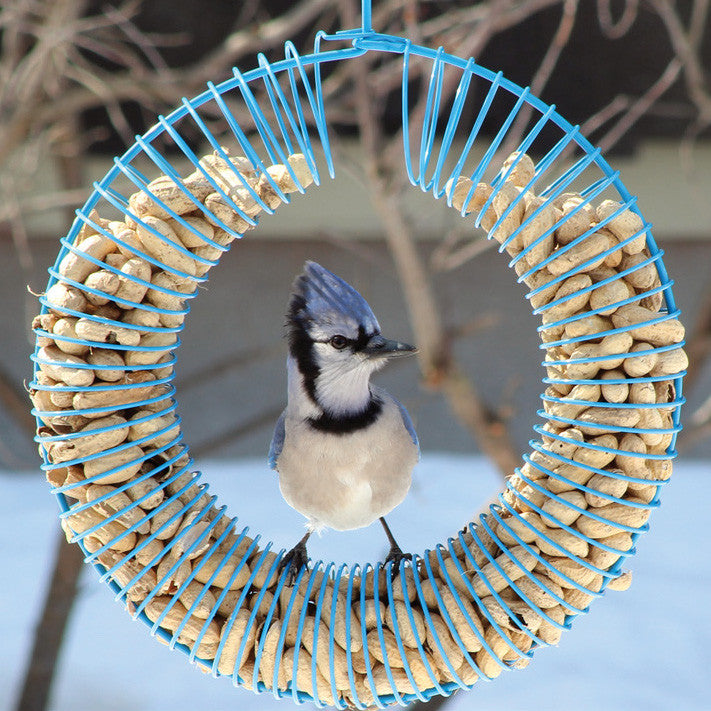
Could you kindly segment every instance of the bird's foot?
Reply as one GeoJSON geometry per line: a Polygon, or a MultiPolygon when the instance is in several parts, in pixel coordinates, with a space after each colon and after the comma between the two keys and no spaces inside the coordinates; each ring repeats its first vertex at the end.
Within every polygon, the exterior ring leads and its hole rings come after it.
{"type": "Polygon", "coordinates": [[[284,556],[280,562],[278,572],[281,573],[285,568],[289,568],[285,584],[292,587],[302,567],[307,567],[309,559],[306,546],[307,535],[288,552],[284,556]]]}
{"type": "Polygon", "coordinates": [[[384,562],[386,566],[390,563],[392,563],[391,568],[391,576],[394,578],[400,573],[400,564],[402,560],[406,560],[411,561],[413,556],[409,553],[404,553],[397,544],[392,545],[388,554],[384,562]]]}

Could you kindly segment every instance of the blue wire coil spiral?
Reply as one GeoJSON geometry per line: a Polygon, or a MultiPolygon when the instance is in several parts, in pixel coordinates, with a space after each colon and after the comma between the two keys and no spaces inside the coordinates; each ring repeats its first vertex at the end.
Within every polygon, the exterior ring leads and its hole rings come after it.
{"type": "MultiPolygon", "coordinates": [[[[41,302],[43,315],[58,311],[50,289],[62,284],[91,298],[150,313],[158,326],[134,323],[64,305],[59,313],[114,335],[109,340],[57,334],[38,322],[32,388],[44,464],[69,534],[121,600],[130,600],[132,614],[150,626],[151,632],[217,676],[231,676],[233,683],[320,706],[384,707],[447,694],[526,663],[536,649],[549,643],[525,617],[531,613],[558,634],[620,575],[622,564],[636,549],[616,546],[578,530],[550,510],[554,504],[637,539],[649,526],[611,520],[566,498],[566,492],[580,492],[647,513],[659,505],[658,491],[668,476],[639,476],[572,459],[571,448],[663,464],[674,457],[684,372],[605,379],[562,376],[563,368],[618,359],[618,353],[549,359],[549,353],[588,342],[591,335],[566,336],[566,327],[607,310],[606,306],[545,321],[555,308],[651,265],[659,278],[650,289],[617,302],[616,307],[663,295],[664,308],[646,323],[610,328],[594,335],[603,338],[678,319],[670,281],[648,224],[594,258],[608,257],[645,234],[649,256],[634,266],[532,309],[543,319],[541,348],[546,352],[542,419],[562,426],[535,425],[536,440],[495,504],[451,539],[401,567],[399,576],[387,575],[380,564],[361,567],[320,561],[300,574],[292,589],[278,570],[283,552],[238,526],[196,474],[180,429],[173,370],[188,302],[198,294],[178,288],[187,281],[197,287],[230,244],[201,234],[152,189],[154,175],[165,175],[197,212],[231,239],[238,239],[258,221],[201,162],[187,137],[198,133],[225,165],[231,165],[227,142],[247,159],[267,191],[286,204],[291,199],[267,168],[282,165],[299,193],[307,188],[288,158],[301,153],[311,181],[321,184],[320,164],[335,177],[321,67],[375,52],[401,55],[404,164],[411,184],[451,205],[460,179],[472,183],[459,209],[466,218],[480,180],[493,188],[471,220],[478,227],[527,153],[539,154],[532,177],[488,228],[489,237],[514,213],[527,190],[538,187],[543,203],[499,244],[500,253],[508,249],[531,222],[565,193],[575,190],[583,200],[509,260],[519,283],[528,282],[563,254],[571,254],[600,228],[629,212],[641,217],[635,200],[597,150],[551,107],[501,75],[468,60],[370,30],[369,3],[360,29],[317,35],[313,53],[303,57],[287,42],[283,60],[272,63],[259,54],[257,68],[213,86],[156,122],[99,181],[64,239],[41,302]],[[612,425],[555,413],[556,405],[616,411],[660,409],[659,403],[608,402],[565,397],[561,387],[674,383],[664,407],[673,416],[664,427],[612,425]],[[40,349],[47,342],[142,355],[146,362],[126,365],[71,362],[73,372],[118,373],[120,377],[87,385],[50,383],[38,375],[58,364],[40,349]],[[130,425],[151,425],[144,436],[71,459],[53,462],[52,447],[82,442],[88,432],[55,423],[137,411],[130,425]],[[117,297],[61,274],[62,260],[72,254],[138,286],[155,291],[164,306],[117,297]],[[162,284],[126,273],[81,249],[81,231],[106,237],[168,275],[162,284]],[[565,223],[611,193],[620,205],[606,218],[534,265],[526,260],[565,223]],[[528,533],[535,532],[538,542],[602,580],[595,590],[561,569],[555,573],[568,589],[581,593],[579,605],[534,575],[533,566],[552,567],[528,533]],[[169,238],[136,211],[129,194],[138,191],[185,230],[195,233],[211,251],[198,253],[169,238]],[[570,438],[571,428],[669,438],[665,452],[643,453],[570,438]],[[559,465],[568,465],[627,484],[657,487],[649,501],[618,497],[562,475],[559,465]],[[101,214],[130,220],[167,247],[176,260],[163,260],[114,234],[101,214]],[[419,143],[414,139],[409,92],[411,63],[424,61],[431,65],[419,143]],[[196,179],[236,216],[228,219],[197,197],[168,156],[176,149],[195,170],[196,179]],[[531,109],[535,118],[505,168],[496,158],[518,116],[531,109]],[[615,563],[602,567],[571,551],[550,533],[558,530],[582,545],[610,554],[615,563]],[[134,466],[135,475],[89,501],[76,497],[89,484],[100,483],[134,466]],[[524,582],[534,583],[566,613],[557,618],[526,590],[524,582]],[[90,476],[71,477],[71,471],[114,455],[118,464],[90,476]],[[460,73],[452,106],[441,105],[445,73],[460,73]],[[147,482],[159,482],[113,512],[110,501],[147,482]],[[480,157],[481,131],[495,116],[504,118],[480,157]],[[198,590],[182,619],[172,622],[179,598],[198,590]],[[309,655],[308,684],[294,683],[300,659],[309,655]],[[484,668],[474,647],[488,654],[498,669],[484,668]],[[489,87],[472,112],[473,86],[489,87]],[[558,494],[541,484],[541,475],[561,483],[558,494]],[[229,648],[236,659],[233,670],[220,668],[229,648]],[[225,130],[219,137],[208,127],[218,115],[225,130]],[[530,613],[514,605],[506,590],[515,592],[530,613]],[[216,617],[227,608],[221,632],[215,637],[216,617]],[[191,573],[170,586],[187,562],[191,573]],[[526,513],[538,515],[546,530],[537,528],[526,513]],[[196,263],[195,274],[185,270],[183,257],[196,263]],[[328,669],[318,667],[327,644],[328,669]],[[283,661],[293,674],[280,680],[283,661]],[[76,397],[85,394],[88,404],[77,408],[76,397]],[[106,513],[97,520],[92,512],[103,505],[106,513]],[[69,406],[48,406],[63,397],[69,406]],[[142,599],[129,595],[143,585],[142,599]],[[503,653],[493,633],[508,645],[503,653]],[[254,654],[250,667],[238,663],[254,654]],[[211,644],[211,657],[200,653],[211,644]],[[109,539],[102,533],[114,523],[109,539]]],[[[235,168],[231,178],[262,212],[272,214],[276,207],[235,168]]],[[[533,301],[577,272],[574,267],[531,289],[525,297],[533,301]]],[[[121,418],[90,431],[110,439],[128,426],[121,418]]],[[[653,357],[682,348],[681,340],[633,354],[653,357]]]]}

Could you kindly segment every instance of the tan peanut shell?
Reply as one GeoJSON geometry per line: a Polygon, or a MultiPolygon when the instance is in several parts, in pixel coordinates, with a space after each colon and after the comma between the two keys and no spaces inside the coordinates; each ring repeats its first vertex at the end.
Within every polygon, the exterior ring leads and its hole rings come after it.
{"type": "Polygon", "coordinates": [[[115,249],[114,243],[104,235],[94,234],[83,240],[74,247],[75,251],[70,251],[61,261],[58,270],[62,276],[73,281],[82,282],[93,272],[100,268],[86,257],[90,257],[102,262],[106,256],[115,249]]]}

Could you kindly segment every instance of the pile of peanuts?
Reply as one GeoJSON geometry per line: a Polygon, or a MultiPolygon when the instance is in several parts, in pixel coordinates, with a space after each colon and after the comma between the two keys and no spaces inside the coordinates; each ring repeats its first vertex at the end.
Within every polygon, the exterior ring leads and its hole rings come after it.
{"type": "Polygon", "coordinates": [[[45,312],[35,318],[37,371],[31,395],[40,423],[38,432],[50,482],[72,504],[62,520],[68,539],[78,541],[124,591],[130,611],[143,613],[176,642],[190,649],[201,668],[232,677],[247,688],[295,689],[331,705],[372,706],[378,697],[415,693],[453,682],[463,686],[527,664],[534,647],[558,643],[567,618],[585,609],[603,588],[625,589],[630,576],[618,572],[620,558],[633,550],[633,531],[645,525],[659,484],[670,477],[671,465],[665,454],[672,438],[676,375],[686,367],[681,323],[664,315],[661,282],[638,215],[607,199],[595,207],[574,193],[549,201],[523,188],[533,179],[533,161],[526,155],[513,154],[503,166],[506,179],[495,187],[461,178],[447,187],[453,207],[473,216],[516,260],[515,269],[531,289],[530,304],[542,314],[548,379],[541,442],[510,479],[499,507],[486,515],[484,525],[469,525],[458,536],[393,574],[380,567],[333,576],[316,567],[287,587],[277,553],[263,549],[217,509],[189,470],[191,460],[182,440],[171,381],[177,336],[187,313],[185,301],[236,234],[245,233],[265,206],[277,208],[282,195],[307,186],[313,179],[303,154],[258,172],[246,158],[213,154],[200,160],[201,168],[182,180],[193,199],[165,175],[129,197],[126,217],[111,221],[93,212],[56,268],[59,277],[44,295],[45,312]]]}

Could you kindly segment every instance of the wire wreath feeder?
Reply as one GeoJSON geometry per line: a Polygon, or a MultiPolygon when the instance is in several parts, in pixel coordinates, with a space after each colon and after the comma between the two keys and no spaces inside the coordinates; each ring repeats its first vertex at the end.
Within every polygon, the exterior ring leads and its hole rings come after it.
{"type": "Polygon", "coordinates": [[[181,105],[139,138],[98,183],[62,243],[33,326],[36,334],[31,392],[44,471],[61,506],[61,526],[133,615],[147,624],[153,634],[215,676],[229,676],[235,685],[324,706],[367,708],[425,700],[526,665],[537,648],[553,644],[606,588],[624,589],[630,580],[623,570],[671,472],[685,373],[684,334],[660,251],[633,198],[600,152],[554,110],[525,89],[474,62],[371,30],[369,2],[363,2],[363,27],[316,37],[313,53],[302,57],[287,41],[283,60],[270,63],[260,54],[257,68],[234,76],[181,105]],[[196,472],[183,436],[173,376],[179,337],[197,288],[230,245],[297,193],[335,174],[321,74],[323,64],[346,61],[371,51],[401,54],[404,167],[412,184],[441,199],[499,243],[540,320],[544,393],[530,449],[494,504],[455,535],[393,571],[380,565],[315,562],[290,587],[278,566],[284,553],[231,518],[196,472]],[[410,110],[410,66],[415,61],[432,65],[418,142],[410,110]],[[502,160],[500,149],[523,109],[535,115],[515,152],[502,160]],[[444,73],[457,72],[460,81],[451,107],[441,105],[444,73]],[[478,138],[485,121],[504,116],[482,156],[478,138]],[[190,146],[196,131],[214,151],[200,158],[190,146]],[[181,175],[170,156],[179,152],[193,171],[181,175]],[[218,137],[208,126],[218,113],[225,129],[218,137]],[[475,97],[474,84],[487,87],[482,100],[475,97]]]}

